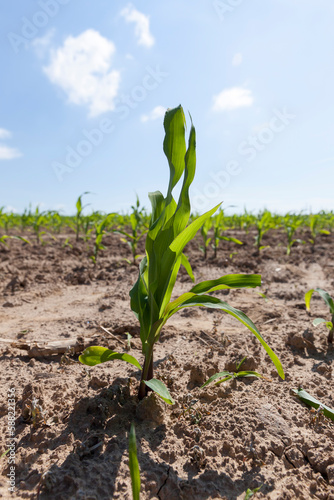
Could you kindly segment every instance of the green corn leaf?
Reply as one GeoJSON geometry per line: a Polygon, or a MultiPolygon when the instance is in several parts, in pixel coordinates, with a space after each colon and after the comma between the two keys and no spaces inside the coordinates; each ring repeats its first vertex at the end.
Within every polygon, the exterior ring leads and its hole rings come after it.
{"type": "Polygon", "coordinates": [[[145,277],[147,270],[147,258],[146,255],[140,263],[139,270],[139,275],[138,279],[134,285],[130,292],[130,299],[131,308],[134,313],[140,322],[140,337],[143,344],[146,342],[149,333],[151,322],[150,310],[149,306],[148,297],[147,285],[145,277]]]}
{"type": "Polygon", "coordinates": [[[131,364],[137,368],[141,370],[141,366],[137,360],[132,356],[126,353],[119,353],[111,350],[104,347],[96,346],[91,346],[86,348],[83,353],[78,357],[80,362],[89,366],[92,366],[116,359],[122,360],[127,362],[131,364]]]}
{"type": "Polygon", "coordinates": [[[277,369],[279,375],[284,381],[285,375],[281,363],[276,355],[266,343],[254,324],[242,311],[234,308],[227,303],[217,298],[206,295],[201,295],[193,294],[192,296],[186,299],[183,303],[179,304],[169,311],[168,316],[169,317],[184,307],[198,306],[219,309],[234,317],[243,324],[255,335],[262,345],[277,369]]]}
{"type": "Polygon", "coordinates": [[[220,380],[215,383],[216,386],[220,385],[220,384],[225,382],[234,378],[233,374],[231,374],[229,375],[224,378],[220,380]]]}
{"type": "Polygon", "coordinates": [[[136,437],[134,424],[132,422],[129,437],[129,466],[131,479],[132,487],[133,500],[140,500],[140,493],[141,485],[139,465],[137,455],[136,437]]]}
{"type": "Polygon", "coordinates": [[[157,291],[157,302],[161,303],[161,299],[164,298],[164,303],[161,308],[162,311],[168,302],[169,302],[172,290],[174,286],[178,269],[180,264],[180,259],[184,248],[189,241],[191,241],[203,224],[217,209],[219,205],[216,207],[194,220],[189,226],[185,227],[188,221],[188,213],[183,213],[182,217],[178,213],[178,218],[173,227],[171,219],[163,231],[159,235],[156,241],[148,248],[153,251],[151,256],[155,259],[159,259],[159,267],[155,268],[157,291]],[[180,233],[176,234],[176,224],[178,229],[184,228],[180,233]]]}
{"type": "Polygon", "coordinates": [[[173,224],[174,234],[179,234],[186,226],[189,219],[191,207],[190,208],[189,190],[190,186],[194,179],[196,167],[196,137],[195,128],[191,125],[188,147],[184,160],[185,165],[184,172],[184,179],[175,215],[175,219],[173,224]]]}
{"type": "Polygon", "coordinates": [[[237,373],[240,369],[242,365],[245,361],[247,358],[247,356],[245,356],[245,357],[241,359],[241,361],[237,364],[236,365],[236,371],[237,373]]]}
{"type": "Polygon", "coordinates": [[[193,239],[197,232],[206,220],[210,218],[217,210],[220,207],[221,203],[219,204],[196,219],[177,236],[174,240],[169,247],[171,251],[176,253],[177,255],[181,255],[182,251],[186,244],[193,239]]]}
{"type": "Polygon", "coordinates": [[[259,378],[263,378],[263,375],[262,375],[257,372],[253,371],[243,371],[232,373],[227,371],[223,371],[215,374],[209,378],[201,388],[202,388],[209,384],[218,378],[223,377],[223,379],[215,383],[215,385],[218,385],[224,382],[233,378],[241,378],[254,376],[259,378]]]}
{"type": "Polygon", "coordinates": [[[306,307],[309,312],[310,308],[310,304],[311,298],[314,292],[318,292],[325,302],[329,308],[332,315],[333,313],[334,315],[334,304],[333,300],[329,294],[325,291],[324,290],[319,288],[315,288],[308,291],[305,295],[305,301],[306,307]]]}
{"type": "Polygon", "coordinates": [[[317,318],[313,320],[313,324],[314,326],[318,326],[318,325],[323,323],[327,323],[327,321],[325,319],[321,318],[317,318]]]}
{"type": "Polygon", "coordinates": [[[237,378],[241,377],[239,378],[254,376],[258,378],[265,378],[260,373],[253,371],[241,371],[234,374],[236,378],[237,378]]]}
{"type": "Polygon", "coordinates": [[[244,500],[248,500],[257,492],[262,488],[262,484],[261,486],[253,489],[248,488],[245,495],[244,500]]]}
{"type": "Polygon", "coordinates": [[[215,211],[219,208],[220,204],[217,205],[217,206],[196,219],[179,234],[169,246],[167,250],[164,254],[161,260],[160,277],[159,281],[162,283],[157,295],[157,302],[161,302],[160,313],[162,313],[169,302],[175,283],[179,267],[181,263],[181,256],[184,248],[189,241],[191,241],[206,219],[212,216],[215,211]]]}
{"type": "Polygon", "coordinates": [[[175,402],[170,395],[168,389],[165,384],[161,381],[154,378],[150,380],[145,382],[146,385],[160,396],[166,403],[171,405],[175,404],[175,402]]]}
{"type": "Polygon", "coordinates": [[[219,239],[222,240],[236,243],[237,244],[241,245],[244,243],[239,240],[233,237],[219,236],[219,239]]]}
{"type": "Polygon", "coordinates": [[[236,288],[253,288],[261,285],[261,275],[232,274],[230,275],[226,275],[218,279],[214,280],[204,281],[194,286],[190,291],[191,292],[199,295],[204,293],[208,293],[217,290],[221,289],[236,288]]]}
{"type": "Polygon", "coordinates": [[[309,406],[314,407],[312,408],[318,409],[320,405],[322,406],[324,415],[333,420],[334,422],[334,410],[325,405],[320,402],[315,398],[309,394],[303,389],[299,387],[297,391],[297,389],[292,389],[293,392],[305,403],[309,406]]]}
{"type": "Polygon", "coordinates": [[[212,382],[218,378],[223,377],[225,381],[232,378],[233,376],[233,374],[227,371],[223,371],[213,375],[200,387],[201,389],[208,385],[212,382]]]}
{"type": "Polygon", "coordinates": [[[195,282],[195,278],[193,273],[191,265],[187,257],[183,252],[181,258],[181,263],[187,272],[192,281],[195,282]]]}
{"type": "Polygon", "coordinates": [[[21,240],[22,241],[25,243],[29,244],[30,245],[31,245],[30,241],[27,239],[23,237],[19,236],[12,236],[12,238],[21,240]]]}
{"type": "Polygon", "coordinates": [[[166,112],[164,120],[165,137],[163,145],[163,149],[168,160],[170,168],[170,184],[168,190],[168,194],[170,194],[172,190],[181,178],[184,170],[184,160],[186,152],[185,133],[185,126],[186,122],[182,107],[180,106],[166,112]]]}
{"type": "Polygon", "coordinates": [[[78,213],[81,213],[84,207],[82,205],[82,197],[85,195],[90,194],[90,192],[85,192],[83,193],[79,196],[77,201],[76,204],[76,208],[78,213]]]}

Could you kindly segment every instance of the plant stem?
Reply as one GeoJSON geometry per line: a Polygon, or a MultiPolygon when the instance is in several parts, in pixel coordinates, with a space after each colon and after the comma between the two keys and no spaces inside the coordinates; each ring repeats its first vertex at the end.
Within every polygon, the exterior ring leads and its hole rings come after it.
{"type": "Polygon", "coordinates": [[[333,343],[334,326],[334,313],[332,316],[332,327],[329,332],[328,337],[328,343],[333,343]]]}
{"type": "Polygon", "coordinates": [[[146,396],[149,390],[149,389],[144,382],[144,381],[153,379],[153,345],[152,347],[148,352],[145,357],[144,365],[141,378],[138,394],[138,399],[141,400],[146,396]]]}

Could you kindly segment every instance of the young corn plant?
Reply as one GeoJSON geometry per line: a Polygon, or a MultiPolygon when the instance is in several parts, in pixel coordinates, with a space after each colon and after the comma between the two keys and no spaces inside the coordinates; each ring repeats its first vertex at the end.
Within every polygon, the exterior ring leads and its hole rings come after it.
{"type": "Polygon", "coordinates": [[[43,241],[42,235],[46,234],[46,232],[41,230],[44,228],[42,227],[46,225],[46,218],[43,212],[39,212],[39,207],[36,207],[35,213],[32,226],[35,233],[37,243],[40,244],[44,244],[44,239],[43,241]]]}
{"type": "Polygon", "coordinates": [[[7,246],[6,240],[9,239],[15,239],[20,240],[27,244],[31,245],[30,241],[25,238],[24,238],[20,236],[14,236],[4,235],[0,237],[0,243],[5,244],[3,245],[7,246]]]}
{"type": "MultiPolygon", "coordinates": [[[[144,224],[144,219],[142,215],[142,211],[139,210],[140,206],[140,201],[137,195],[136,206],[132,206],[132,212],[130,216],[130,220],[131,232],[119,228],[114,230],[115,233],[125,236],[121,240],[129,245],[132,254],[132,264],[136,264],[137,259],[141,258],[142,256],[137,254],[137,250],[138,244],[141,238],[146,234],[147,230],[144,224]]],[[[125,259],[129,264],[131,264],[131,260],[125,259]]]]}
{"type": "Polygon", "coordinates": [[[187,148],[185,138],[185,118],[183,110],[181,106],[166,112],[164,122],[165,134],[163,149],[168,161],[170,172],[170,178],[166,196],[158,191],[149,194],[152,210],[150,225],[146,237],[145,256],[139,265],[139,276],[130,293],[131,308],[140,323],[140,336],[144,358],[143,369],[135,358],[126,353],[120,353],[98,346],[88,347],[79,358],[82,363],[92,366],[114,359],[127,361],[141,370],[141,378],[138,395],[139,399],[144,399],[149,389],[155,391],[167,404],[174,404],[166,386],[160,381],[153,378],[153,358],[154,346],[159,340],[162,329],[170,317],[182,309],[195,306],[218,309],[234,317],[249,329],[258,339],[268,354],[282,379],[284,379],[283,368],[278,358],[265,341],[251,320],[242,312],[210,294],[220,289],[253,288],[261,285],[261,276],[240,274],[223,276],[217,279],[201,282],[194,286],[186,293],[173,300],[171,298],[180,266],[184,262],[183,251],[185,247],[195,236],[197,232],[216,211],[220,204],[188,223],[191,211],[189,195],[189,189],[194,179],[196,163],[196,138],[195,129],[192,124],[187,148]],[[183,176],[183,182],[177,203],[173,196],[173,190],[183,176]]]}
{"type": "Polygon", "coordinates": [[[224,382],[229,380],[233,380],[238,378],[251,377],[264,378],[260,373],[253,371],[240,371],[241,366],[246,359],[245,356],[236,366],[236,372],[223,371],[215,374],[210,377],[201,387],[201,389],[205,387],[212,382],[220,378],[222,379],[214,383],[217,386],[224,382]]]}
{"type": "Polygon", "coordinates": [[[260,252],[260,250],[265,248],[262,244],[262,239],[265,233],[274,227],[271,214],[269,211],[264,211],[261,215],[260,213],[256,222],[257,235],[255,237],[255,244],[257,248],[258,252],[260,252]]]}
{"type": "Polygon", "coordinates": [[[327,417],[334,421],[334,410],[325,405],[320,402],[306,391],[302,388],[300,387],[297,389],[292,389],[293,393],[302,401],[309,406],[310,406],[321,412],[327,417]]]}
{"type": "Polygon", "coordinates": [[[114,216],[114,214],[110,214],[105,217],[101,221],[97,223],[95,221],[94,225],[95,229],[95,233],[94,248],[93,255],[90,256],[90,258],[93,262],[95,266],[97,262],[98,253],[102,250],[105,250],[105,246],[102,243],[103,237],[106,233],[105,227],[106,228],[107,227],[114,216]]]}
{"type": "Polygon", "coordinates": [[[244,212],[245,213],[240,216],[236,216],[239,221],[239,228],[245,230],[246,234],[248,234],[250,229],[256,222],[256,217],[252,214],[248,212],[246,208],[244,208],[244,212]]]}
{"type": "Polygon", "coordinates": [[[331,317],[331,320],[329,321],[322,318],[318,318],[314,319],[313,324],[314,326],[318,326],[320,324],[325,324],[329,330],[328,339],[328,343],[333,343],[334,325],[334,302],[330,295],[325,291],[319,288],[315,288],[308,291],[305,295],[305,302],[308,313],[310,310],[310,303],[313,293],[315,292],[319,293],[329,308],[331,317]]]}
{"type": "Polygon", "coordinates": [[[83,222],[83,218],[82,214],[83,210],[87,205],[83,206],[82,201],[83,196],[91,193],[87,192],[83,192],[78,198],[76,204],[76,208],[77,212],[75,218],[75,227],[76,241],[78,242],[79,240],[80,230],[82,226],[83,222]]]}
{"type": "Polygon", "coordinates": [[[322,227],[324,222],[325,222],[323,218],[320,214],[311,214],[309,220],[309,228],[311,233],[311,237],[309,240],[312,246],[312,252],[314,251],[316,240],[319,234],[323,234],[328,235],[331,233],[327,230],[322,227]]]}
{"type": "Polygon", "coordinates": [[[220,240],[235,242],[233,243],[240,245],[244,244],[241,241],[236,238],[228,236],[225,236],[221,233],[226,229],[224,225],[224,211],[221,209],[215,219],[214,224],[214,233],[213,242],[212,246],[214,250],[214,258],[216,258],[219,245],[220,240]]]}
{"type": "Polygon", "coordinates": [[[208,234],[211,228],[213,223],[211,218],[208,218],[204,223],[201,228],[202,243],[203,243],[200,247],[200,249],[203,253],[205,261],[207,258],[207,249],[212,239],[208,234]]]}
{"type": "Polygon", "coordinates": [[[287,214],[283,219],[283,224],[287,237],[288,242],[287,245],[287,255],[290,255],[293,244],[297,242],[302,243],[303,243],[303,241],[294,237],[295,233],[300,226],[302,225],[303,221],[302,219],[295,215],[293,215],[287,214]]]}

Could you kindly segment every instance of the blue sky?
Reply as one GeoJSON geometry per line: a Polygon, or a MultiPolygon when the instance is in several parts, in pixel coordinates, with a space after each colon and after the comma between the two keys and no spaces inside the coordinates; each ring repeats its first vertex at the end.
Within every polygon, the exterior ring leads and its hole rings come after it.
{"type": "Polygon", "coordinates": [[[86,190],[92,193],[87,199],[96,211],[128,211],[137,193],[145,206],[149,207],[147,193],[158,189],[165,193],[169,172],[167,162],[162,151],[164,109],[181,104],[192,116],[197,133],[197,171],[191,194],[194,210],[201,212],[222,200],[229,211],[270,209],[278,212],[334,209],[334,152],[333,89],[334,3],[330,0],[217,0],[113,2],[105,0],[17,0],[0,6],[0,52],[2,67],[0,82],[0,168],[3,176],[0,188],[0,205],[20,212],[31,203],[45,209],[60,209],[67,213],[73,213],[76,197],[86,190]]]}

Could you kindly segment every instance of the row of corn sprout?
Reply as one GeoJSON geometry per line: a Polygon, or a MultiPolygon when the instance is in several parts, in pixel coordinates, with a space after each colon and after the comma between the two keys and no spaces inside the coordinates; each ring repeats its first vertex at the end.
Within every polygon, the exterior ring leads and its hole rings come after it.
{"type": "MultiPolygon", "coordinates": [[[[137,251],[139,241],[148,231],[151,216],[140,204],[138,196],[130,214],[111,213],[107,214],[97,211],[93,211],[89,214],[84,214],[84,209],[88,206],[83,204],[83,197],[87,198],[90,193],[86,192],[78,197],[76,204],[76,214],[72,216],[64,215],[56,211],[40,211],[39,207],[26,209],[22,214],[5,212],[4,207],[0,208],[0,242],[5,245],[9,236],[18,236],[26,242],[44,245],[58,239],[60,234],[69,236],[62,242],[63,246],[71,246],[74,241],[84,240],[88,244],[91,240],[94,246],[91,258],[95,264],[99,251],[104,250],[103,239],[104,234],[113,232],[120,235],[122,241],[129,245],[131,252],[131,260],[127,259],[129,263],[135,263],[140,256],[137,251]]],[[[250,213],[245,210],[243,214],[226,215],[222,208],[217,214],[207,219],[201,230],[201,242],[199,247],[206,259],[211,248],[216,259],[221,240],[232,242],[237,246],[243,244],[243,234],[252,234],[257,252],[264,250],[267,246],[263,244],[263,236],[270,231],[279,231],[284,235],[280,244],[285,246],[287,255],[290,255],[293,245],[298,244],[310,244],[313,251],[320,234],[329,235],[334,229],[334,212],[321,211],[315,214],[294,214],[278,215],[265,210],[256,215],[250,213]],[[234,230],[238,237],[232,234],[234,230]]],[[[190,220],[194,220],[198,215],[191,215],[190,220]]]]}

